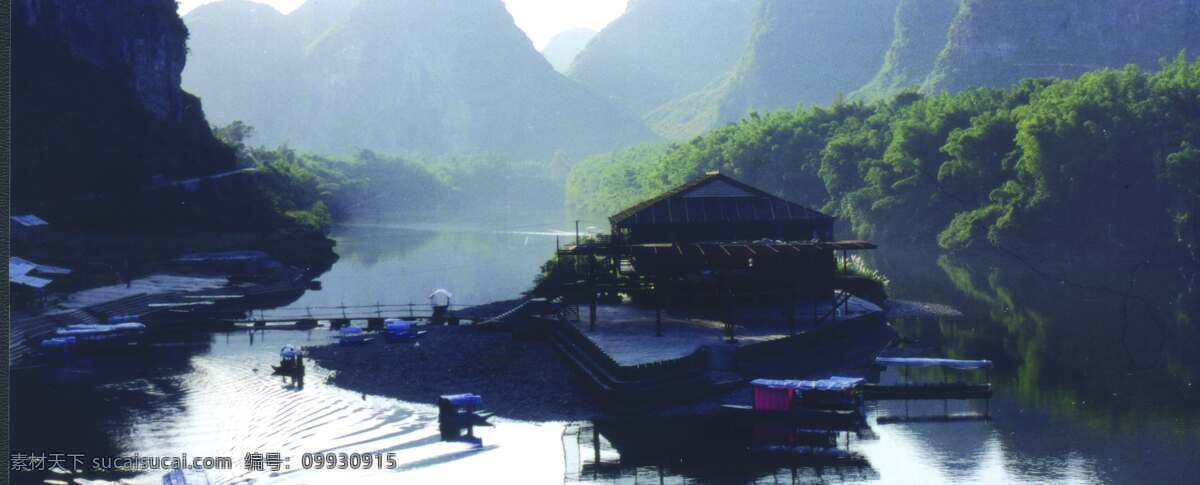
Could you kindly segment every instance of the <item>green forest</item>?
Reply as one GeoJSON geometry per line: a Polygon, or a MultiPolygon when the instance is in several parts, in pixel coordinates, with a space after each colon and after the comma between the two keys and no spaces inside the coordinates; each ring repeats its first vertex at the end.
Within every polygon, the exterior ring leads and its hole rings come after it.
{"type": "Polygon", "coordinates": [[[274,148],[247,145],[255,129],[240,120],[213,129],[214,135],[236,152],[240,167],[256,169],[259,185],[275,210],[302,226],[327,233],[334,222],[347,222],[356,216],[375,221],[426,221],[442,217],[459,218],[463,211],[527,209],[562,205],[561,188],[569,166],[564,160],[536,161],[515,161],[496,155],[420,157],[381,154],[367,149],[361,149],[349,156],[325,156],[302,152],[285,145],[274,148]]]}
{"type": "Polygon", "coordinates": [[[1165,246],[1182,251],[1200,240],[1200,61],[1189,62],[1183,53],[1151,73],[1136,67],[1096,70],[1073,80],[1027,79],[1008,89],[975,88],[954,94],[922,94],[909,90],[880,101],[838,101],[831,106],[758,113],[683,143],[640,146],[590,158],[576,165],[568,177],[566,193],[570,210],[593,216],[606,215],[709,170],[718,170],[771,192],[837,216],[843,225],[840,234],[954,250],[984,247],[1011,249],[1100,246],[1130,253],[1165,246]]]}

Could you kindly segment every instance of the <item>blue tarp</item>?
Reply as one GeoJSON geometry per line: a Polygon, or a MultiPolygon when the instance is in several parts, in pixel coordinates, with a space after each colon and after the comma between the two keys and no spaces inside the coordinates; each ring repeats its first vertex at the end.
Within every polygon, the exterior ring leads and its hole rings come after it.
{"type": "Polygon", "coordinates": [[[465,394],[446,395],[440,396],[441,399],[452,405],[461,407],[462,406],[474,405],[476,406],[481,405],[482,400],[480,395],[471,393],[463,393],[465,394]]]}
{"type": "Polygon", "coordinates": [[[928,367],[944,367],[963,370],[989,368],[992,366],[992,362],[988,360],[961,360],[937,358],[889,358],[881,357],[876,359],[876,363],[880,365],[887,366],[928,367]]]}
{"type": "Polygon", "coordinates": [[[787,380],[765,379],[756,379],[750,382],[752,385],[772,388],[785,388],[801,390],[842,391],[853,389],[865,380],[861,378],[834,376],[826,379],[814,380],[787,380]]]}
{"type": "Polygon", "coordinates": [[[387,319],[385,322],[385,330],[391,333],[406,334],[413,331],[415,322],[403,319],[387,319]]]}

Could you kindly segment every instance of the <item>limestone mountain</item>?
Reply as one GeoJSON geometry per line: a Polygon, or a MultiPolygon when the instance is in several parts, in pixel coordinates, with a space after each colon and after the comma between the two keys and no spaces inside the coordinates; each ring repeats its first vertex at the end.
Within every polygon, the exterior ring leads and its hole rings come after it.
{"type": "Polygon", "coordinates": [[[955,91],[978,86],[1007,86],[1023,78],[1050,76],[1070,79],[1090,70],[1136,64],[1154,69],[1160,59],[1173,57],[1185,48],[1192,54],[1200,53],[1200,0],[1073,0],[1061,1],[1029,0],[965,0],[949,31],[948,41],[924,87],[928,91],[955,91]]]}
{"type": "MultiPolygon", "coordinates": [[[[131,0],[114,3],[100,0],[23,0],[13,3],[13,87],[12,110],[13,128],[12,199],[14,210],[35,212],[61,227],[134,227],[152,217],[179,217],[181,200],[169,207],[150,207],[133,194],[142,194],[156,175],[169,180],[183,179],[235,169],[234,153],[214,138],[197,98],[180,89],[180,76],[185,64],[187,31],[172,0],[131,0]]],[[[196,226],[202,225],[201,215],[189,220],[196,226]]],[[[221,214],[212,214],[208,221],[223,218],[221,214]]]]}
{"type": "Polygon", "coordinates": [[[559,73],[566,73],[577,56],[586,46],[591,39],[596,35],[596,31],[586,28],[573,28],[560,33],[554,36],[541,51],[543,55],[559,73]]]}
{"type": "Polygon", "coordinates": [[[851,2],[832,0],[760,0],[753,28],[735,66],[700,90],[664,105],[647,117],[651,125],[675,138],[693,136],[707,129],[736,120],[752,111],[764,111],[806,105],[825,105],[867,83],[878,70],[892,41],[898,0],[859,0],[851,2]]]}
{"type": "Polygon", "coordinates": [[[760,10],[751,42],[742,57],[722,102],[721,111],[726,120],[736,119],[751,111],[794,107],[798,105],[829,105],[839,94],[846,94],[863,85],[874,75],[892,41],[897,0],[860,0],[852,2],[825,0],[765,0],[760,10]]]}
{"type": "Polygon", "coordinates": [[[607,98],[615,101],[641,115],[647,115],[663,104],[686,96],[702,88],[730,70],[742,53],[756,7],[756,2],[748,0],[631,0],[625,13],[602,30],[577,57],[568,76],[607,98]]]}
{"type": "Polygon", "coordinates": [[[962,0],[901,0],[896,10],[894,38],[879,71],[871,81],[854,93],[854,97],[880,98],[913,86],[921,86],[932,70],[938,56],[946,45],[949,28],[956,17],[962,0]]]}
{"type": "Polygon", "coordinates": [[[288,16],[259,11],[241,2],[227,0],[199,8],[185,17],[192,31],[192,66],[184,74],[184,86],[203,97],[217,124],[242,119],[258,129],[257,143],[287,143],[300,149],[342,154],[359,147],[383,152],[436,154],[490,152],[513,157],[581,156],[654,137],[638,119],[556,72],[518,28],[500,0],[457,0],[449,3],[412,0],[309,1],[288,16]]]}

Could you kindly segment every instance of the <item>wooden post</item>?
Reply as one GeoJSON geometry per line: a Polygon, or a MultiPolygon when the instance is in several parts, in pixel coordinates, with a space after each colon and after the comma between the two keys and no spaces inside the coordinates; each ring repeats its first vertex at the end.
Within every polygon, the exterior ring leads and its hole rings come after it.
{"type": "Polygon", "coordinates": [[[796,306],[796,291],[794,285],[791,290],[791,294],[785,305],[785,310],[787,314],[787,318],[789,325],[789,335],[795,335],[796,331],[795,304],[796,306]]]}
{"type": "Polygon", "coordinates": [[[594,472],[598,472],[601,463],[600,458],[600,445],[598,432],[593,422],[593,438],[594,460],[594,466],[593,468],[594,472]]]}
{"type": "Polygon", "coordinates": [[[589,266],[587,287],[589,292],[589,330],[593,331],[595,330],[597,315],[597,295],[594,274],[594,259],[589,254],[588,258],[589,266]]]}
{"type": "Polygon", "coordinates": [[[732,344],[736,343],[733,324],[734,305],[732,292],[726,288],[725,280],[723,275],[720,275],[718,287],[722,297],[721,302],[723,310],[723,320],[725,325],[728,343],[732,344]]]}
{"type": "Polygon", "coordinates": [[[660,285],[656,282],[655,285],[655,299],[656,321],[656,336],[661,337],[663,336],[662,329],[662,298],[660,285]]]}
{"type": "Polygon", "coordinates": [[[597,312],[597,304],[595,291],[593,286],[590,293],[591,298],[589,304],[589,330],[593,332],[596,328],[597,312]]]}

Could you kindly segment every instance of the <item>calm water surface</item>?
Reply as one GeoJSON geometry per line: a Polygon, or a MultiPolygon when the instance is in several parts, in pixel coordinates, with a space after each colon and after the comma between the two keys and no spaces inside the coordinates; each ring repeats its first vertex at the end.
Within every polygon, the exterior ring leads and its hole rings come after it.
{"type": "MultiPolygon", "coordinates": [[[[434,407],[353,393],[324,384],[327,371],[312,367],[302,388],[268,371],[282,344],[313,345],[330,340],[327,329],[239,331],[160,341],[143,355],[69,362],[13,375],[13,452],[85,453],[89,456],[142,455],[232,456],[235,470],[209,472],[214,482],[381,482],[402,479],[409,483],[789,483],[793,482],[974,483],[1190,483],[1200,474],[1200,399],[1194,385],[1200,353],[1186,288],[1154,284],[1156,298],[1114,298],[1103,290],[1064,285],[1026,267],[998,262],[960,261],[934,256],[875,261],[891,278],[895,296],[951,304],[966,312],[965,318],[894,321],[911,354],[994,359],[997,394],[990,402],[890,402],[870,405],[869,433],[850,436],[836,459],[786,456],[748,458],[724,452],[733,438],[716,428],[577,423],[527,423],[493,418],[496,427],[477,429],[482,445],[440,440],[434,407]],[[302,452],[395,452],[398,471],[302,471],[302,452]],[[992,421],[879,425],[878,416],[990,411],[992,421]],[[241,468],[245,453],[280,452],[291,469],[249,473],[241,468]]],[[[422,301],[432,288],[449,288],[463,304],[517,298],[555,247],[555,231],[565,224],[506,224],[501,232],[447,226],[421,228],[369,225],[340,228],[338,234],[340,261],[322,277],[323,290],[306,293],[292,308],[422,301]]],[[[162,472],[128,475],[88,472],[81,477],[157,482],[162,472]]],[[[80,478],[73,475],[15,474],[17,482],[80,478]]]]}

